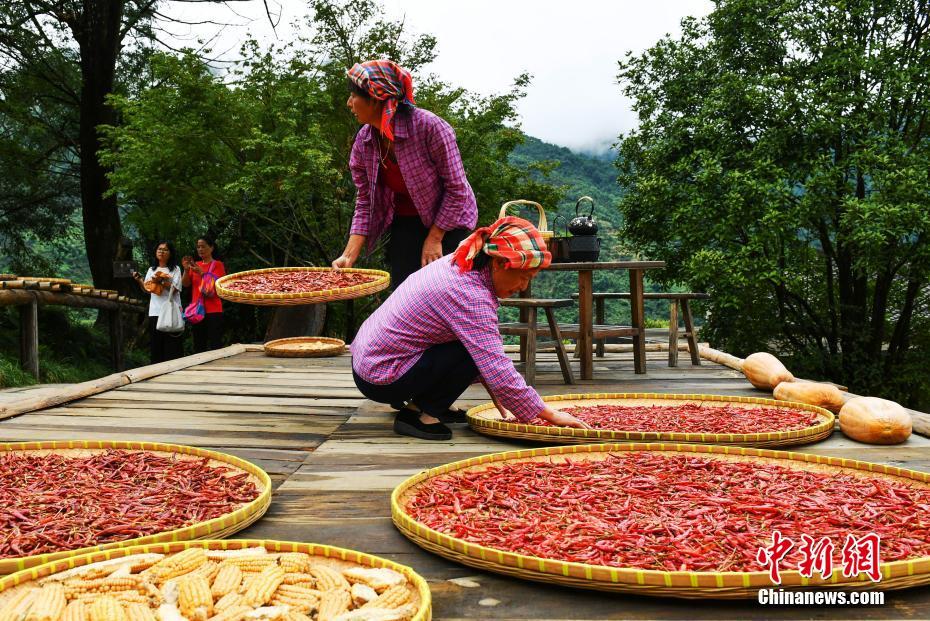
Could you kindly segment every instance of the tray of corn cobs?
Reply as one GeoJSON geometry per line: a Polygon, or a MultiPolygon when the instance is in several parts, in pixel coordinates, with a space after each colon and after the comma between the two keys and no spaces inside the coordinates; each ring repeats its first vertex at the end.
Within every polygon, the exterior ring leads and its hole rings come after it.
{"type": "Polygon", "coordinates": [[[212,540],[138,546],[98,552],[53,562],[0,579],[0,619],[8,621],[424,621],[431,619],[431,597],[425,580],[408,567],[365,553],[316,544],[260,540],[212,540]]]}

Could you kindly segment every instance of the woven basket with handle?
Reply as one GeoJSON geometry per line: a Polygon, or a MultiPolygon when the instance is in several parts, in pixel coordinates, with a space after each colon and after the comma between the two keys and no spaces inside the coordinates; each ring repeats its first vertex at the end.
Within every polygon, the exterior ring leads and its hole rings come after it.
{"type": "Polygon", "coordinates": [[[525,205],[535,208],[539,215],[537,228],[543,239],[548,241],[554,235],[553,231],[549,230],[545,211],[541,204],[528,200],[520,199],[506,202],[502,206],[499,215],[500,218],[507,216],[508,208],[512,206],[525,205]]]}

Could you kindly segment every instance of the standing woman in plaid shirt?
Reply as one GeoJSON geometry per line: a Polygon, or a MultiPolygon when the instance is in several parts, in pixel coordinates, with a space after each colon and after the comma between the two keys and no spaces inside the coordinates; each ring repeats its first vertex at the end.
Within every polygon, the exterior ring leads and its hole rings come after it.
{"type": "Polygon", "coordinates": [[[518,372],[505,352],[498,327],[499,298],[507,298],[525,289],[537,272],[552,260],[537,229],[523,218],[506,217],[471,234],[450,257],[442,257],[411,276],[364,322],[352,344],[353,374],[357,387],[370,400],[390,404],[398,411],[394,425],[395,433],[431,440],[449,440],[452,433],[443,422],[465,422],[464,413],[451,407],[475,380],[482,382],[501,412],[509,411],[523,423],[540,417],[556,425],[587,428],[585,424],[568,414],[551,410],[518,372]]]}
{"type": "Polygon", "coordinates": [[[348,242],[342,255],[332,263],[335,268],[353,267],[365,246],[370,253],[384,232],[390,232],[386,257],[390,265],[392,287],[396,289],[409,275],[455,249],[477,224],[477,207],[474,193],[467,180],[453,130],[448,123],[430,112],[415,107],[411,74],[390,60],[375,60],[355,65],[347,72],[350,94],[346,104],[363,126],[356,136],[350,158],[351,175],[357,188],[356,206],[348,242]]]}

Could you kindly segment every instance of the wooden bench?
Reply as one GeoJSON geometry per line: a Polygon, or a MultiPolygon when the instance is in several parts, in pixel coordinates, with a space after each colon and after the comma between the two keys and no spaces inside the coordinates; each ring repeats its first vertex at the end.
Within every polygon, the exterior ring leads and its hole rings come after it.
{"type": "MultiPolygon", "coordinates": [[[[681,292],[683,293],[643,293],[644,300],[668,300],[670,304],[669,339],[669,346],[668,367],[678,367],[678,340],[683,335],[687,340],[692,364],[697,365],[701,364],[689,301],[693,300],[708,299],[709,295],[704,293],[681,292]],[[678,309],[680,303],[685,327],[685,331],[679,335],[678,327],[678,309]]],[[[592,294],[595,304],[595,322],[603,325],[605,318],[605,301],[611,299],[630,300],[630,293],[608,292],[592,294]]],[[[604,336],[596,341],[596,357],[605,357],[604,336]]]]}
{"type": "Polygon", "coordinates": [[[513,298],[500,300],[501,306],[520,309],[526,316],[526,322],[504,323],[499,326],[502,335],[513,335],[525,337],[525,348],[521,348],[520,358],[525,364],[525,378],[528,385],[535,385],[535,371],[537,336],[548,336],[553,339],[562,374],[566,384],[574,384],[574,378],[562,339],[566,334],[555,320],[554,309],[574,306],[572,299],[554,299],[513,298]],[[548,326],[537,325],[538,308],[545,310],[548,326]]]}

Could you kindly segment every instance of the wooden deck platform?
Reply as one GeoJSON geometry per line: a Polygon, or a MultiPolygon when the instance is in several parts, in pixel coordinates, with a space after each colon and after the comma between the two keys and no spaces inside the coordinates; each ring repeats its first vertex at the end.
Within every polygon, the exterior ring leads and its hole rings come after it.
{"type": "MultiPolygon", "coordinates": [[[[349,356],[319,359],[275,359],[252,350],[142,380],[58,406],[0,420],[0,441],[70,439],[153,440],[214,448],[251,460],[269,471],[276,489],[269,513],[240,536],[317,542],[358,549],[409,564],[429,580],[433,595],[435,619],[791,619],[804,618],[843,619],[930,618],[930,588],[887,593],[885,606],[829,608],[763,607],[753,601],[704,603],[603,594],[553,587],[480,572],[427,553],[401,537],[390,521],[389,493],[398,482],[423,469],[467,457],[525,446],[497,441],[474,434],[464,426],[456,426],[452,442],[435,443],[394,436],[388,407],[366,401],[353,386],[349,356]],[[465,588],[447,580],[470,577],[481,586],[465,588]]],[[[595,361],[595,380],[570,387],[570,392],[636,391],[764,396],[735,371],[709,363],[694,368],[684,360],[679,368],[667,368],[665,352],[649,353],[648,375],[633,375],[631,354],[611,354],[595,361]]],[[[849,440],[837,433],[828,440],[798,450],[826,455],[854,458],[930,471],[930,439],[914,435],[906,444],[890,447],[867,446],[849,440]]],[[[537,388],[544,394],[566,393],[554,355],[540,354],[537,388]]],[[[474,386],[464,395],[463,406],[488,401],[485,390],[474,386]]],[[[0,406],[9,405],[26,393],[1,393],[0,406]]]]}

